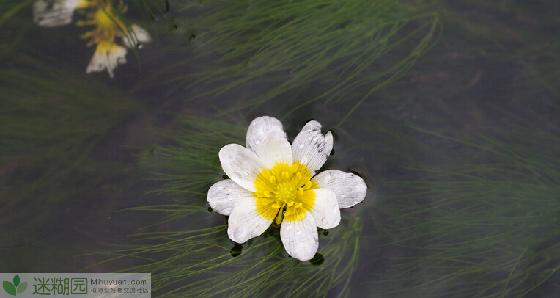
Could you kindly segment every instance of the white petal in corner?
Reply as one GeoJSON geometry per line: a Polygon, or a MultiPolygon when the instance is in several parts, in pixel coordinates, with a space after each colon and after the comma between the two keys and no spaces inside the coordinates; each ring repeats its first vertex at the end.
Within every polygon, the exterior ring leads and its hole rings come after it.
{"type": "Polygon", "coordinates": [[[212,185],[209,190],[207,194],[207,200],[212,209],[217,212],[224,215],[229,216],[234,206],[234,204],[242,198],[253,198],[252,194],[246,190],[230,179],[225,179],[227,180],[220,181],[212,185]]]}
{"type": "Polygon", "coordinates": [[[219,157],[223,170],[229,177],[232,180],[242,187],[251,192],[255,192],[254,180],[264,166],[255,153],[248,149],[240,145],[234,144],[230,144],[223,147],[219,152],[219,157]]]}
{"type": "Polygon", "coordinates": [[[47,27],[52,27],[59,26],[67,24],[71,22],[74,11],[65,9],[62,1],[55,2],[50,6],[46,0],[37,0],[33,5],[33,19],[36,24],[40,26],[47,27]]]}
{"type": "Polygon", "coordinates": [[[336,197],[335,193],[327,189],[314,189],[315,197],[314,208],[310,211],[316,223],[317,227],[324,229],[330,229],[336,227],[340,222],[341,218],[339,206],[336,197]]]}
{"type": "Polygon", "coordinates": [[[147,43],[151,41],[151,38],[148,32],[137,24],[133,24],[129,29],[129,30],[126,35],[122,38],[125,45],[126,46],[130,48],[139,46],[139,45],[147,43]]]}
{"type": "Polygon", "coordinates": [[[81,0],[56,0],[52,1],[40,0],[34,1],[33,10],[33,16],[34,22],[40,26],[51,27],[59,26],[69,24],[72,20],[75,8],[84,7],[88,5],[87,1],[81,0]]]}
{"type": "Polygon", "coordinates": [[[271,137],[281,139],[287,139],[286,134],[280,121],[273,117],[267,116],[263,116],[254,119],[249,126],[247,131],[246,138],[246,147],[254,151],[256,147],[266,139],[271,137]]]}
{"type": "Polygon", "coordinates": [[[114,69],[120,64],[126,63],[126,59],[125,57],[127,52],[126,48],[116,45],[111,42],[100,42],[97,46],[95,53],[90,62],[85,73],[98,72],[106,70],[111,78],[114,76],[114,69]]]}
{"type": "Polygon", "coordinates": [[[321,132],[321,126],[318,121],[312,120],[306,124],[294,140],[292,147],[294,161],[298,161],[307,166],[310,170],[315,171],[319,170],[325,162],[333,147],[333,136],[329,131],[324,136],[321,132]]]}
{"type": "Polygon", "coordinates": [[[276,163],[280,162],[290,164],[292,163],[292,149],[290,144],[285,137],[279,137],[278,134],[271,134],[268,138],[264,138],[260,143],[254,145],[253,148],[254,151],[266,167],[269,168],[273,167],[276,163]]]}
{"type": "Polygon", "coordinates": [[[252,197],[243,197],[237,201],[230,215],[228,222],[228,235],[231,240],[237,243],[242,244],[249,240],[262,234],[270,225],[273,222],[259,215],[256,209],[256,200],[252,197]]]}
{"type": "Polygon", "coordinates": [[[336,170],[327,170],[316,175],[313,180],[318,183],[319,187],[324,189],[328,189],[334,192],[340,208],[349,208],[363,201],[366,195],[367,187],[363,179],[355,174],[336,170]]]}

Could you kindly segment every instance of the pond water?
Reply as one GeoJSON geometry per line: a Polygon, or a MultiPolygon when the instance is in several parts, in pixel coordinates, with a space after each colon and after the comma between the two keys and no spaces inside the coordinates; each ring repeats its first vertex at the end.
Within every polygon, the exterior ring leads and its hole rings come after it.
{"type": "Polygon", "coordinates": [[[560,295],[560,41],[560,3],[556,1],[427,1],[351,0],[343,2],[315,0],[291,1],[47,1],[4,1],[0,6],[0,194],[1,201],[0,272],[151,272],[154,297],[301,297],[556,297],[560,295]],[[278,226],[240,246],[228,239],[226,217],[210,210],[205,198],[209,187],[224,176],[217,157],[221,147],[229,143],[245,144],[245,134],[250,121],[263,114],[280,118],[291,141],[310,118],[318,121],[334,134],[334,151],[322,169],[337,169],[358,174],[369,187],[363,203],[341,211],[342,221],[335,229],[319,230],[319,253],[309,262],[296,261],[283,250],[278,226]]]}

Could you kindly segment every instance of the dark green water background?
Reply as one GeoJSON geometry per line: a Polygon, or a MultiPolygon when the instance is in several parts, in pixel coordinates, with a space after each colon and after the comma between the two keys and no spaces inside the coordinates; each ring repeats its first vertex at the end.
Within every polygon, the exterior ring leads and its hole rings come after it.
{"type": "MultiPolygon", "coordinates": [[[[155,40],[141,49],[129,52],[127,64],[118,67],[114,80],[103,73],[86,75],[84,70],[93,52],[79,37],[83,30],[73,25],[55,28],[40,28],[33,23],[29,4],[2,19],[0,27],[0,237],[0,272],[111,272],[144,262],[140,260],[101,262],[107,257],[96,253],[134,246],[130,235],[163,219],[160,213],[126,211],[122,209],[158,204],[189,204],[207,208],[203,190],[221,177],[219,170],[209,173],[198,193],[174,192],[156,174],[167,172],[164,164],[158,164],[158,146],[173,146],[190,135],[178,130],[184,118],[208,127],[215,122],[231,123],[232,135],[241,136],[237,142],[243,143],[244,127],[255,117],[266,114],[281,118],[292,139],[308,119],[316,119],[335,134],[335,153],[325,167],[357,172],[364,177],[370,187],[365,202],[341,213],[344,220],[335,233],[343,234],[352,218],[360,219],[358,259],[343,294],[352,297],[560,297],[560,1],[495,1],[404,1],[404,6],[424,5],[423,13],[436,16],[438,24],[429,47],[406,72],[369,95],[353,113],[347,114],[364,94],[362,85],[343,94],[346,99],[329,102],[325,97],[290,113],[292,108],[326,90],[333,81],[313,81],[262,103],[238,110],[239,104],[250,102],[265,91],[285,81],[286,74],[257,79],[224,94],[200,96],[228,82],[188,85],[191,74],[210,65],[213,57],[200,58],[198,52],[206,41],[188,21],[189,15],[172,7],[154,18],[132,3],[129,17],[147,27],[155,40]]],[[[205,211],[151,228],[163,232],[209,227],[224,224],[225,218],[217,214],[205,211]]],[[[337,297],[344,283],[313,293],[337,297]]],[[[185,181],[201,178],[189,170],[180,173],[185,181]]],[[[390,51],[378,66],[384,72],[383,63],[400,55],[390,51]]],[[[319,253],[331,244],[322,235],[319,253]]],[[[401,51],[416,45],[414,38],[401,46],[401,51]]],[[[324,263],[312,268],[327,270],[329,255],[324,263]]],[[[4,0],[5,11],[15,6],[14,2],[4,0]]],[[[410,22],[409,28],[419,27],[422,22],[410,22]]],[[[223,232],[223,243],[233,246],[223,232]]],[[[372,66],[367,73],[374,75],[377,69],[372,66]]],[[[223,269],[235,275],[237,268],[223,269]]],[[[154,261],[165,257],[153,254],[154,261]]],[[[217,150],[202,157],[217,155],[217,150]]],[[[171,295],[188,296],[188,292],[171,295]]]]}

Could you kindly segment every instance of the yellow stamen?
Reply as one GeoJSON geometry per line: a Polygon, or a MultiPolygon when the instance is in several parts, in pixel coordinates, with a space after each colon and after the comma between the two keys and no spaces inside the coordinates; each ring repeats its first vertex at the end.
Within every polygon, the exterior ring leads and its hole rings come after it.
{"type": "Polygon", "coordinates": [[[297,162],[290,164],[282,163],[278,163],[271,168],[262,170],[257,176],[254,182],[256,190],[253,194],[256,199],[257,210],[260,215],[268,219],[273,220],[279,225],[283,220],[292,221],[302,220],[307,212],[313,208],[315,201],[314,191],[317,187],[316,183],[311,180],[312,176],[312,172],[303,164],[297,162]]]}
{"type": "Polygon", "coordinates": [[[125,35],[127,28],[118,15],[126,10],[126,6],[120,2],[116,3],[121,3],[120,7],[113,4],[113,1],[90,0],[83,2],[88,4],[84,4],[83,8],[92,8],[92,12],[87,13],[87,19],[78,22],[78,26],[91,26],[94,28],[82,36],[84,39],[88,39],[90,45],[104,43],[114,43],[117,37],[125,35]]]}

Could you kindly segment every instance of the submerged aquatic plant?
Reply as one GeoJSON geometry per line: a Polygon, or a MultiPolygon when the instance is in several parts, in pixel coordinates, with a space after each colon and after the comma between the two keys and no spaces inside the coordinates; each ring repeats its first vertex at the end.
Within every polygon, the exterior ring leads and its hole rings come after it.
{"type": "Polygon", "coordinates": [[[560,268],[560,232],[558,186],[560,181],[559,144],[560,140],[553,131],[535,130],[513,125],[506,135],[488,131],[475,137],[459,137],[428,130],[419,130],[423,133],[445,143],[450,142],[463,146],[462,156],[452,156],[441,164],[410,167],[409,172],[415,174],[416,180],[387,182],[388,192],[393,194],[384,198],[386,203],[378,215],[390,219],[384,230],[391,236],[383,246],[390,247],[408,248],[410,253],[394,256],[389,260],[392,269],[374,282],[378,287],[386,288],[389,295],[412,293],[423,296],[436,297],[525,297],[529,295],[538,295],[539,288],[558,275],[560,268]]]}
{"type": "MultiPolygon", "coordinates": [[[[228,109],[224,113],[234,109],[253,108],[272,99],[295,97],[292,105],[287,105],[292,111],[314,102],[335,103],[344,102],[345,107],[350,107],[349,113],[376,91],[403,75],[433,43],[438,31],[438,15],[406,1],[382,0],[353,0],[341,2],[320,0],[283,1],[256,1],[252,0],[234,1],[211,0],[202,2],[192,1],[166,1],[171,7],[166,13],[166,19],[172,19],[177,30],[188,35],[197,63],[187,59],[166,67],[162,67],[153,74],[159,77],[166,73],[167,80],[157,80],[157,84],[166,84],[166,90],[194,90],[192,99],[206,99],[211,96],[246,94],[238,105],[228,109]],[[183,74],[185,67],[192,70],[192,74],[183,74]],[[296,95],[305,93],[305,99],[296,95]]],[[[154,79],[147,78],[137,86],[143,88],[154,79]]]]}
{"type": "Polygon", "coordinates": [[[330,229],[338,226],[341,218],[339,208],[349,208],[362,201],[365,197],[367,188],[363,179],[352,173],[334,170],[330,170],[314,175],[325,163],[333,148],[333,136],[329,131],[324,136],[321,132],[321,125],[315,120],[308,122],[290,145],[282,125],[278,119],[264,115],[253,120],[249,126],[246,139],[247,147],[235,144],[226,145],[220,150],[219,155],[222,167],[229,178],[216,183],[208,191],[207,199],[211,207],[219,213],[229,217],[228,235],[230,239],[240,244],[260,235],[268,229],[273,221],[281,227],[280,232],[281,240],[288,254],[302,261],[307,261],[314,257],[319,245],[317,228],[330,229]]]}
{"type": "MultiPolygon", "coordinates": [[[[144,232],[133,235],[131,239],[138,243],[134,248],[122,248],[96,254],[104,259],[103,263],[112,265],[121,264],[119,271],[152,272],[152,289],[158,297],[288,297],[312,297],[336,294],[343,297],[349,293],[349,282],[358,263],[362,225],[361,219],[353,218],[344,222],[344,229],[338,229],[320,235],[322,246],[321,253],[311,260],[311,264],[302,263],[286,257],[279,243],[279,234],[267,233],[243,246],[232,246],[223,236],[228,227],[224,224],[211,227],[179,231],[144,232]],[[130,266],[131,262],[140,264],[130,266]]],[[[194,206],[184,205],[164,205],[160,206],[145,206],[133,210],[166,216],[179,213],[188,214],[190,219],[204,219],[205,210],[195,211],[194,206]]]]}
{"type": "Polygon", "coordinates": [[[121,15],[125,13],[127,8],[122,0],[37,0],[34,4],[33,10],[34,14],[34,20],[38,25],[49,27],[64,25],[71,23],[75,10],[85,13],[85,18],[76,23],[80,26],[94,27],[82,36],[88,41],[88,46],[96,46],[95,52],[86,70],[87,73],[98,72],[106,70],[110,77],[114,77],[114,71],[118,65],[126,63],[127,48],[133,48],[150,41],[150,35],[142,28],[135,23],[128,27],[122,20],[121,15]],[[121,43],[116,42],[119,38],[121,43]]]}
{"type": "MultiPolygon", "coordinates": [[[[92,152],[98,152],[106,137],[135,112],[140,110],[141,104],[132,100],[126,93],[100,83],[76,72],[58,61],[53,61],[28,37],[36,28],[23,13],[7,20],[0,33],[6,41],[0,47],[0,197],[4,199],[0,224],[4,226],[18,225],[18,232],[34,237],[39,223],[44,223],[45,218],[53,215],[53,210],[70,200],[85,199],[85,194],[92,194],[92,190],[101,191],[130,168],[117,161],[101,158],[92,152]],[[48,203],[52,208],[44,208],[48,203]]],[[[4,239],[10,234],[2,236],[2,242],[14,241],[4,239]]]]}
{"type": "MultiPolygon", "coordinates": [[[[525,73],[516,79],[518,88],[521,87],[526,90],[526,85],[539,84],[544,88],[535,89],[529,89],[533,94],[522,94],[528,97],[542,96],[541,93],[549,93],[557,98],[560,96],[560,59],[557,53],[560,53],[560,43],[556,41],[551,43],[548,39],[530,48],[523,48],[516,57],[521,65],[526,69],[525,73]]],[[[552,100],[549,104],[555,108],[557,108],[556,100],[552,100]]],[[[522,92],[522,89],[516,93],[522,92]]],[[[522,97],[518,95],[517,97],[522,97]]]]}
{"type": "Polygon", "coordinates": [[[288,258],[283,250],[278,229],[270,229],[262,236],[249,241],[242,246],[234,244],[224,235],[228,228],[221,220],[216,223],[216,216],[206,210],[206,192],[211,182],[219,179],[223,174],[216,153],[223,145],[243,140],[244,125],[189,116],[179,120],[179,129],[173,129],[171,134],[162,134],[165,145],[147,149],[142,159],[143,165],[163,183],[163,191],[177,199],[165,204],[139,206],[131,209],[138,214],[148,212],[155,224],[143,228],[139,233],[132,235],[135,245],[99,253],[103,264],[118,268],[123,271],[133,271],[152,272],[152,283],[154,291],[159,297],[245,297],[249,296],[294,297],[325,296],[329,293],[347,294],[349,281],[358,261],[362,223],[359,216],[341,220],[341,228],[320,232],[318,236],[321,243],[320,253],[311,260],[311,265],[288,258]],[[214,223],[210,228],[203,222],[214,223]]]}

